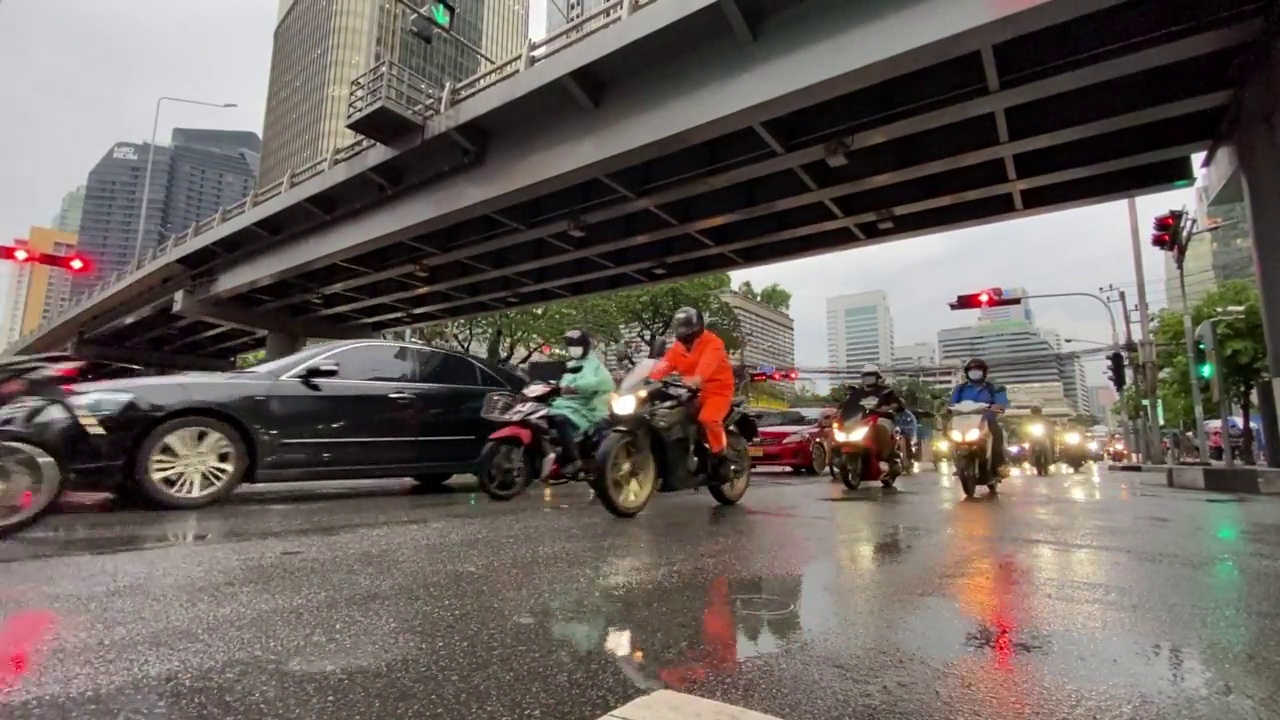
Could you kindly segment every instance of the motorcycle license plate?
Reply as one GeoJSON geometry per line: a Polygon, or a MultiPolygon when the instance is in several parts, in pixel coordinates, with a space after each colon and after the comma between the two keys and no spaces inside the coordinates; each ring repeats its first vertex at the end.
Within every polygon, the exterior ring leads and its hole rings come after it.
{"type": "Polygon", "coordinates": [[[756,447],[752,446],[754,447],[749,447],[749,457],[763,457],[764,452],[762,447],[756,447]]]}

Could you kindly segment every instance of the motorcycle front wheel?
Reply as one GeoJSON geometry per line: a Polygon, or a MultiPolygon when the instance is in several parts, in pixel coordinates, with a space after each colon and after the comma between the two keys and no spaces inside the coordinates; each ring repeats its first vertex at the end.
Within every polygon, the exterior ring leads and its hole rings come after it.
{"type": "Polygon", "coordinates": [[[19,532],[32,524],[49,511],[61,494],[63,483],[63,475],[57,461],[42,448],[22,442],[0,442],[0,538],[19,532]]]}
{"type": "Polygon", "coordinates": [[[642,511],[655,493],[658,482],[654,460],[648,448],[638,448],[635,436],[622,433],[613,433],[603,442],[597,454],[598,459],[593,487],[602,504],[613,515],[624,518],[634,517],[642,511]]]}
{"type": "Polygon", "coordinates": [[[850,490],[857,490],[862,482],[865,471],[863,465],[867,453],[862,450],[857,452],[844,454],[840,469],[842,483],[850,490]]]}
{"type": "Polygon", "coordinates": [[[488,442],[482,452],[477,475],[480,487],[484,493],[494,500],[501,501],[509,501],[523,494],[533,479],[534,465],[532,455],[522,443],[514,439],[502,439],[488,442]]]}

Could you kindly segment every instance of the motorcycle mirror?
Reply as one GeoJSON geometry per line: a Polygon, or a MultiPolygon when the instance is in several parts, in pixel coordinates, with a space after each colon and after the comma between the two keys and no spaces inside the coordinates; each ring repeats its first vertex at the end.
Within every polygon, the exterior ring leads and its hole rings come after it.
{"type": "Polygon", "coordinates": [[[663,357],[667,350],[667,343],[665,338],[657,337],[650,343],[650,358],[655,359],[663,357]]]}
{"type": "Polygon", "coordinates": [[[618,348],[615,354],[615,358],[619,364],[628,364],[631,360],[630,350],[624,346],[618,348]]]}

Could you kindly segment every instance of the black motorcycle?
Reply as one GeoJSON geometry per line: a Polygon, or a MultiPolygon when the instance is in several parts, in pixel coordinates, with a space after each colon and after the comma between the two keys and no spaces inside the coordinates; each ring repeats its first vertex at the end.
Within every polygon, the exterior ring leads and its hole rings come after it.
{"type": "Polygon", "coordinates": [[[656,492],[669,492],[705,487],[718,502],[725,505],[737,504],[746,493],[750,480],[750,462],[748,443],[756,437],[757,425],[746,413],[743,402],[735,401],[724,421],[728,442],[727,450],[731,466],[728,480],[722,483],[715,476],[712,456],[697,418],[696,402],[698,390],[676,379],[649,380],[647,375],[656,361],[652,358],[637,365],[621,383],[619,391],[611,400],[611,429],[597,450],[594,489],[604,507],[617,517],[633,517],[642,511],[656,492]]]}

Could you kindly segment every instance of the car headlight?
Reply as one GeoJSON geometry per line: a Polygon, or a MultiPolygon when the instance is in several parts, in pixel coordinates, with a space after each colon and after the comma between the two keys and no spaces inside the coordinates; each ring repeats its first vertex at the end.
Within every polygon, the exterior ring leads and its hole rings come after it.
{"type": "Polygon", "coordinates": [[[69,396],[66,400],[67,404],[79,415],[87,415],[97,417],[115,414],[126,407],[134,398],[133,394],[125,392],[104,390],[69,396]]]}
{"type": "Polygon", "coordinates": [[[1029,431],[1032,436],[1039,437],[1043,437],[1045,434],[1045,429],[1044,425],[1040,424],[1037,424],[1030,426],[1029,431]]]}
{"type": "Polygon", "coordinates": [[[633,414],[636,410],[638,402],[638,398],[633,394],[628,394],[624,395],[614,395],[611,399],[610,406],[613,413],[617,415],[628,415],[633,414]]]}
{"type": "Polygon", "coordinates": [[[973,442],[978,440],[981,434],[979,428],[971,428],[965,434],[963,439],[967,442],[973,442]]]}
{"type": "Polygon", "coordinates": [[[832,435],[833,441],[838,442],[846,442],[848,439],[848,434],[844,432],[838,428],[833,428],[832,435]]]}
{"type": "Polygon", "coordinates": [[[1064,441],[1068,444],[1074,445],[1080,443],[1083,437],[1078,433],[1072,432],[1064,435],[1064,441]]]}
{"type": "Polygon", "coordinates": [[[1091,441],[1087,444],[1087,448],[1091,451],[1097,451],[1100,445],[1095,441],[1091,441]]]}
{"type": "Polygon", "coordinates": [[[867,435],[869,428],[866,426],[863,426],[856,428],[848,434],[849,441],[855,442],[859,442],[867,435]]]}

